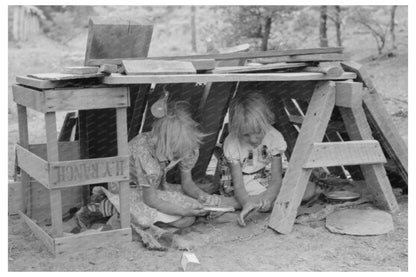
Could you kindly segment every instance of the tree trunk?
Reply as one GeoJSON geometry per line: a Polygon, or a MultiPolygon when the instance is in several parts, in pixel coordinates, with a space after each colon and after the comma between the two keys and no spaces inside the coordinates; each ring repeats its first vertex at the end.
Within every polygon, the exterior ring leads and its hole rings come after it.
{"type": "Polygon", "coordinates": [[[390,26],[390,32],[392,40],[392,52],[396,52],[394,51],[397,50],[396,42],[395,31],[395,14],[397,7],[395,4],[391,9],[390,26]]]}
{"type": "Polygon", "coordinates": [[[261,49],[263,51],[267,51],[268,47],[268,42],[270,34],[272,21],[272,18],[268,16],[265,20],[265,24],[263,36],[262,40],[261,49]]]}
{"type": "Polygon", "coordinates": [[[321,6],[320,13],[320,24],[319,28],[320,40],[320,47],[328,47],[327,30],[327,6],[321,6]]]}
{"type": "Polygon", "coordinates": [[[340,17],[341,9],[339,5],[338,5],[336,6],[335,7],[335,23],[336,31],[337,41],[337,45],[340,47],[342,47],[341,28],[341,19],[340,17]]]}
{"type": "Polygon", "coordinates": [[[196,35],[196,8],[195,6],[191,6],[191,42],[192,50],[195,54],[197,52],[196,35]]]}

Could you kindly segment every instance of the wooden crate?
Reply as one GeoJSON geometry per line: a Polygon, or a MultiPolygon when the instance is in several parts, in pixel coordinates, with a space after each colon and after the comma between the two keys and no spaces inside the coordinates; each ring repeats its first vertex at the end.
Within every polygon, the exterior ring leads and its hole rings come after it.
{"type": "MultiPolygon", "coordinates": [[[[19,135],[19,142],[16,146],[17,162],[22,172],[20,193],[21,205],[19,213],[38,239],[55,255],[87,249],[109,243],[119,244],[123,242],[131,241],[130,217],[128,196],[129,182],[129,171],[127,137],[127,108],[129,104],[129,90],[125,87],[63,87],[55,86],[44,90],[42,85],[35,87],[40,82],[33,82],[32,87],[19,85],[13,85],[13,97],[18,107],[19,135]],[[116,109],[117,155],[109,157],[90,159],[80,159],[80,146],[78,141],[72,142],[57,142],[56,111],[63,111],[85,109],[111,108],[116,109]],[[120,209],[121,229],[102,232],[65,236],[63,230],[62,214],[72,207],[79,207],[81,203],[82,186],[109,182],[120,182],[120,209]],[[46,144],[30,145],[27,121],[27,107],[44,114],[45,118],[46,144]],[[51,224],[51,232],[46,232],[42,227],[48,220],[51,224]]],[[[60,83],[47,81],[52,86],[60,83]]]]}

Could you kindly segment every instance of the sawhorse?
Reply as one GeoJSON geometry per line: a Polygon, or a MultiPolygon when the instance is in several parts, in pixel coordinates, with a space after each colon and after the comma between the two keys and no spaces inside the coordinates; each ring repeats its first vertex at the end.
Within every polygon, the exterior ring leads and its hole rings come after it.
{"type": "Polygon", "coordinates": [[[362,83],[346,81],[342,82],[325,81],[317,84],[310,102],[302,125],[278,196],[275,202],[269,223],[269,227],[282,234],[290,233],[293,227],[299,206],[307,186],[313,168],[344,165],[360,165],[363,174],[368,187],[374,197],[375,204],[391,212],[398,211],[398,205],[394,195],[383,165],[386,161],[379,142],[374,140],[362,106],[363,100],[363,90],[362,83]],[[330,118],[335,105],[339,107],[346,129],[351,141],[345,142],[322,142],[330,118]]]}

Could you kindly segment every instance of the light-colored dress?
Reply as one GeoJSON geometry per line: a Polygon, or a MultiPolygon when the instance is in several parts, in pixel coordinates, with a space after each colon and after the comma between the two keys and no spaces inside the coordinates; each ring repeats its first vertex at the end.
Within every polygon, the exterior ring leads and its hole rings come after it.
{"type": "MultiPolygon", "coordinates": [[[[189,156],[180,160],[172,161],[165,159],[158,158],[156,154],[156,145],[148,133],[141,133],[134,138],[129,142],[130,162],[130,210],[132,223],[144,227],[148,227],[157,222],[169,223],[178,220],[182,216],[165,214],[145,204],[143,200],[143,190],[152,186],[156,189],[157,197],[163,200],[186,208],[198,204],[197,200],[185,195],[180,185],[170,184],[166,182],[166,173],[178,163],[181,171],[190,171],[194,167],[199,155],[199,150],[195,149],[189,156]]],[[[117,197],[111,197],[111,194],[117,193],[117,183],[109,183],[109,189],[106,193],[110,200],[119,198],[117,197]]]]}
{"type": "Polygon", "coordinates": [[[285,152],[287,145],[281,133],[274,128],[272,126],[264,137],[261,143],[256,148],[239,140],[236,136],[231,133],[228,135],[224,142],[223,149],[225,159],[229,163],[238,163],[242,166],[243,180],[246,190],[249,195],[257,195],[267,190],[271,177],[270,166],[271,166],[272,156],[281,155],[285,152]]]}

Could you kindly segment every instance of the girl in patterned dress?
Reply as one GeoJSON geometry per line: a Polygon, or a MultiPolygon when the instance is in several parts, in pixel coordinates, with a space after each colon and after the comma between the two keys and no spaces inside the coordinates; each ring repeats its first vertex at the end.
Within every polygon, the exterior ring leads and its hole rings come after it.
{"type": "MultiPolygon", "coordinates": [[[[230,133],[225,140],[223,148],[225,158],[229,165],[231,178],[234,189],[234,197],[241,206],[242,210],[239,216],[238,221],[240,225],[245,226],[244,218],[249,213],[255,211],[261,211],[265,212],[270,211],[282,185],[282,156],[287,147],[286,143],[281,133],[272,126],[274,122],[274,115],[266,103],[265,99],[259,93],[248,93],[236,97],[231,101],[229,113],[230,118],[229,129],[230,133]]],[[[224,175],[221,179],[228,179],[224,175]]]]}
{"type": "MultiPolygon", "coordinates": [[[[166,106],[163,116],[154,121],[151,132],[140,133],[129,142],[130,164],[130,205],[131,223],[140,229],[144,229],[155,226],[154,223],[162,223],[179,228],[184,228],[193,224],[197,216],[204,216],[207,212],[203,209],[203,205],[216,206],[221,205],[221,197],[217,195],[211,195],[201,190],[194,182],[191,175],[191,171],[199,157],[199,146],[203,135],[198,129],[197,124],[186,110],[184,105],[174,102],[166,106]],[[181,184],[179,185],[166,183],[166,173],[178,164],[180,170],[181,184]]],[[[95,194],[104,193],[117,210],[119,210],[118,195],[118,183],[109,183],[109,190],[102,187],[96,188],[95,194]]]]}

